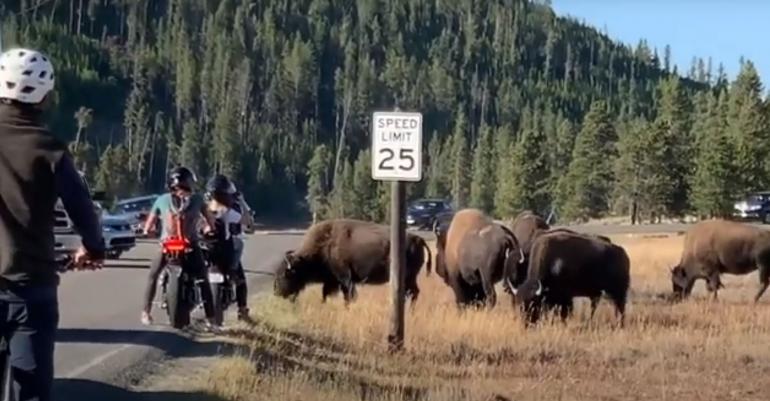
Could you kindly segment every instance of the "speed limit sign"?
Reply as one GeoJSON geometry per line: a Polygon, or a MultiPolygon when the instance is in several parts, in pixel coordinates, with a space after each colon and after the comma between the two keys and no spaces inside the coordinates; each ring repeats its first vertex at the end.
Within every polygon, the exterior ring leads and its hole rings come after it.
{"type": "Polygon", "coordinates": [[[375,112],[373,116],[372,133],[372,179],[383,181],[421,181],[422,177],[422,113],[394,112],[375,112]]]}

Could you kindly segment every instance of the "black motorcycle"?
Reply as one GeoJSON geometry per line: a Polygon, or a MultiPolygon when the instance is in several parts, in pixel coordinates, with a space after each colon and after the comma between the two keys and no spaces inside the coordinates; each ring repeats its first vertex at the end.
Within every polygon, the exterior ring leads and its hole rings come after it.
{"type": "Polygon", "coordinates": [[[214,315],[214,322],[218,325],[222,326],[224,319],[224,313],[234,301],[234,281],[230,269],[222,269],[218,266],[230,266],[230,262],[227,256],[228,250],[223,249],[224,240],[215,234],[206,234],[201,242],[201,246],[207,266],[208,280],[212,291],[214,315]]]}
{"type": "Polygon", "coordinates": [[[176,329],[182,329],[190,324],[192,312],[196,306],[202,303],[200,288],[203,281],[190,271],[186,262],[193,250],[193,246],[187,239],[180,237],[169,237],[160,244],[166,260],[159,281],[163,301],[162,308],[166,310],[170,325],[176,329]]]}

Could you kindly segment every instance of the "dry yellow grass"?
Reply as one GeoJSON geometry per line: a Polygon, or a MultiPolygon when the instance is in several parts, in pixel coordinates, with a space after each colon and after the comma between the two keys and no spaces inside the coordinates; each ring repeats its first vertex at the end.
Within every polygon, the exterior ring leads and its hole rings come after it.
{"type": "Polygon", "coordinates": [[[593,321],[587,320],[587,301],[579,300],[575,315],[565,324],[550,322],[525,330],[518,311],[512,308],[509,296],[498,287],[498,305],[494,310],[457,312],[451,292],[436,274],[420,277],[421,298],[412,310],[408,305],[406,325],[406,353],[391,357],[384,348],[388,317],[388,287],[359,287],[359,300],[346,308],[339,297],[320,305],[320,288],[310,286],[294,305],[267,295],[254,307],[257,326],[234,334],[249,343],[252,356],[224,360],[211,370],[203,383],[217,395],[229,400],[496,400],[766,400],[769,396],[770,345],[770,299],[764,298],[758,306],[749,301],[757,288],[756,273],[742,277],[725,275],[719,301],[713,303],[700,282],[690,300],[673,306],[655,297],[672,291],[667,270],[678,261],[683,237],[644,239],[619,236],[612,239],[626,248],[632,263],[632,285],[625,328],[616,328],[613,307],[603,299],[593,321]]]}

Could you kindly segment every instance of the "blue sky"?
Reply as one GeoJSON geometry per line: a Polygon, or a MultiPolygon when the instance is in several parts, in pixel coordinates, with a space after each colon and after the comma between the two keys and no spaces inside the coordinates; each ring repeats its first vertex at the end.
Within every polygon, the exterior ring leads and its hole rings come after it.
{"type": "Polygon", "coordinates": [[[684,75],[689,69],[693,56],[713,59],[714,72],[721,61],[731,80],[740,68],[739,60],[741,56],[753,62],[761,75],[765,89],[769,88],[770,78],[770,0],[745,0],[734,2],[721,0],[552,0],[552,6],[559,15],[569,14],[607,33],[611,38],[635,45],[644,37],[651,48],[657,47],[662,61],[665,45],[670,44],[672,51],[672,60],[684,75]]]}

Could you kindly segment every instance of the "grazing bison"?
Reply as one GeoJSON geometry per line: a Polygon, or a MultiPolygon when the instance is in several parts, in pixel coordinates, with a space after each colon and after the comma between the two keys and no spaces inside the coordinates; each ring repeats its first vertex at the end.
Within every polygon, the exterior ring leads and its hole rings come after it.
{"type": "Polygon", "coordinates": [[[523,258],[520,246],[514,234],[507,228],[494,222],[478,209],[465,209],[456,213],[446,233],[446,238],[437,241],[437,270],[444,280],[453,290],[458,306],[462,307],[472,303],[483,302],[492,308],[496,303],[495,284],[510,274],[514,264],[523,258]]]}
{"type": "Polygon", "coordinates": [[[513,224],[512,231],[519,241],[524,255],[524,261],[517,264],[509,278],[503,284],[505,291],[510,294],[516,295],[517,289],[526,279],[532,245],[537,238],[544,234],[557,233],[567,233],[592,237],[610,243],[612,242],[608,237],[601,235],[579,233],[565,228],[550,228],[544,220],[538,216],[533,214],[524,214],[528,212],[524,212],[519,215],[524,218],[517,218],[513,224]]]}
{"type": "Polygon", "coordinates": [[[555,231],[540,235],[532,245],[526,281],[518,288],[517,296],[528,322],[533,323],[539,319],[541,308],[543,304],[549,309],[558,307],[563,320],[572,313],[574,297],[587,297],[591,299],[591,316],[592,318],[602,293],[606,294],[614,303],[622,325],[630,280],[630,263],[626,251],[621,247],[593,236],[564,231],[555,231]]]}
{"type": "Polygon", "coordinates": [[[719,219],[713,219],[696,223],[685,235],[683,252],[679,264],[671,269],[671,276],[673,292],[676,299],[682,299],[689,296],[697,279],[706,279],[708,291],[713,292],[713,299],[717,298],[718,289],[722,287],[720,274],[725,273],[740,275],[746,274],[758,269],[760,286],[754,298],[755,303],[763,295],[770,281],[770,232],[747,224],[719,219]]]}
{"type": "MultiPolygon", "coordinates": [[[[276,270],[274,285],[274,293],[278,296],[294,299],[309,283],[322,283],[322,300],[342,289],[346,304],[356,297],[355,283],[380,284],[389,282],[389,261],[390,243],[388,226],[353,219],[334,219],[321,222],[312,226],[305,235],[299,248],[294,251],[288,251],[276,270]]],[[[431,252],[423,238],[408,232],[406,239],[405,287],[407,296],[414,304],[419,294],[417,277],[425,260],[425,251],[427,251],[427,275],[431,272],[431,252]]]]}

